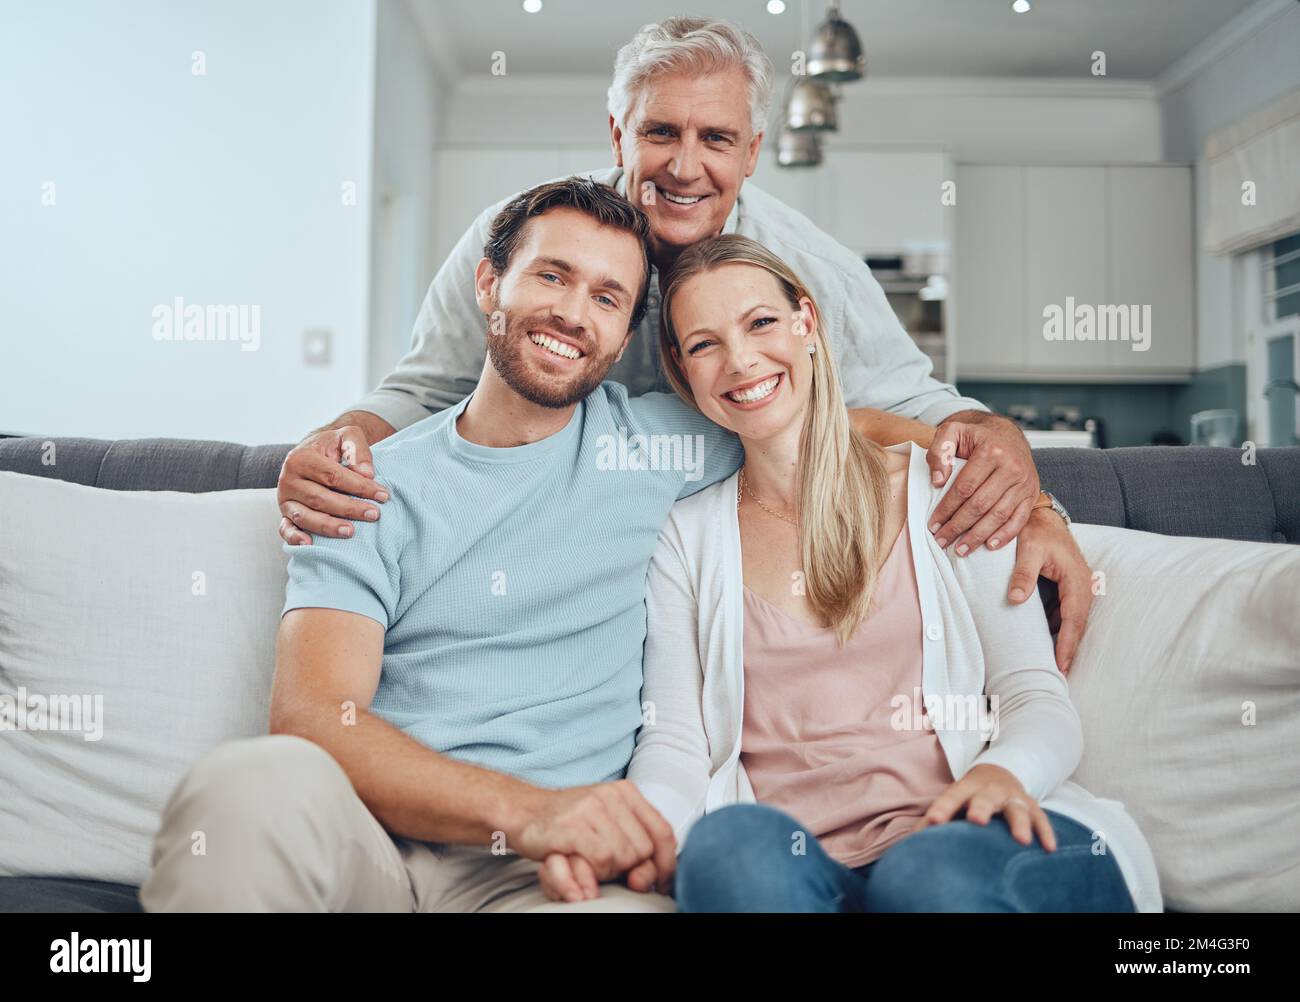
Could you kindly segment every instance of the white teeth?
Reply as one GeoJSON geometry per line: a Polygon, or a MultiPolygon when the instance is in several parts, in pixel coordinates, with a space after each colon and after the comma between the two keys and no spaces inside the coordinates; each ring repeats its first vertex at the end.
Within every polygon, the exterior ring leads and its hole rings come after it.
{"type": "Polygon", "coordinates": [[[764,398],[774,391],[779,381],[779,376],[775,376],[744,390],[730,392],[725,395],[739,403],[753,402],[764,398]]]}
{"type": "Polygon", "coordinates": [[[660,189],[660,193],[668,200],[677,204],[682,204],[686,205],[693,204],[701,200],[704,196],[679,196],[660,189]]]}
{"type": "Polygon", "coordinates": [[[547,349],[553,353],[569,359],[577,359],[582,357],[581,352],[569,345],[544,334],[530,333],[529,338],[536,344],[547,349]]]}

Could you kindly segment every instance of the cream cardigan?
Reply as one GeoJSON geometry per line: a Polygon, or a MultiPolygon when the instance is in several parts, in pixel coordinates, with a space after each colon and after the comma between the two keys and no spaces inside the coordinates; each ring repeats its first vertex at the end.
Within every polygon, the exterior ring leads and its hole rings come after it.
{"type": "MultiPolygon", "coordinates": [[[[908,534],[918,588],[923,628],[923,692],[925,705],[954,777],[961,778],[974,764],[993,763],[1010,770],[1041,806],[1072,818],[1096,832],[1095,851],[1113,852],[1139,912],[1163,910],[1154,860],[1140,830],[1119,801],[1096,798],[1069,779],[1082,755],[1082,725],[1054,659],[1053,644],[1038,593],[1017,607],[1004,598],[1016,558],[1014,545],[951,558],[927,529],[929,517],[965,462],[959,459],[943,488],[932,486],[924,449],[905,442],[888,451],[911,452],[907,486],[908,534]],[[981,698],[986,693],[998,711],[994,732],[949,709],[981,698]]],[[[756,800],[740,758],[743,703],[743,578],[736,503],[738,474],[676,503],[661,533],[648,575],[643,704],[647,711],[627,775],[674,827],[680,852],[689,829],[700,816],[728,804],[756,800]]]]}

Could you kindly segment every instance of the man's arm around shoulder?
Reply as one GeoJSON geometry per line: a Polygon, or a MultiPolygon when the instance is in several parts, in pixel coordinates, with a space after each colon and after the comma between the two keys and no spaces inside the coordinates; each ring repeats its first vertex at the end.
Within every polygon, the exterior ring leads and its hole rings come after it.
{"type": "MultiPolygon", "coordinates": [[[[850,418],[857,430],[866,437],[882,446],[888,446],[907,441],[912,441],[929,450],[938,429],[921,421],[878,409],[865,407],[849,409],[850,418]]],[[[985,423],[994,424],[1001,422],[1014,426],[1010,420],[987,411],[971,409],[950,414],[945,420],[977,424],[985,423]]]]}

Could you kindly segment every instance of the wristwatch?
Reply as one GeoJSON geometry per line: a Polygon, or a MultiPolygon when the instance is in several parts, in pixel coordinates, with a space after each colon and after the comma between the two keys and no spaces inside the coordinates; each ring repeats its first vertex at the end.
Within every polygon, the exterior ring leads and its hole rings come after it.
{"type": "Polygon", "coordinates": [[[1072,522],[1066,509],[1056,497],[1050,492],[1045,490],[1041,490],[1039,497],[1032,507],[1030,511],[1041,508],[1049,508],[1059,515],[1068,526],[1072,522]]]}

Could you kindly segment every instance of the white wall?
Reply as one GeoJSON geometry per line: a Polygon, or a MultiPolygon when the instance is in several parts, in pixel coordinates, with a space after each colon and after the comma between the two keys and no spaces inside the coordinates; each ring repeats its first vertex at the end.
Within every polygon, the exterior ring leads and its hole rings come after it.
{"type": "Polygon", "coordinates": [[[1300,85],[1300,4],[1269,0],[1243,15],[1250,29],[1233,32],[1231,25],[1224,37],[1231,37],[1207,63],[1169,89],[1161,99],[1164,159],[1196,162],[1198,367],[1203,368],[1248,360],[1238,284],[1234,280],[1233,258],[1212,256],[1200,248],[1209,201],[1203,179],[1205,139],[1210,133],[1235,122],[1300,85]]]}
{"type": "Polygon", "coordinates": [[[391,370],[410,346],[411,334],[423,295],[444,254],[435,253],[436,213],[439,173],[435,149],[444,113],[443,98],[445,91],[407,0],[382,0],[378,7],[375,107],[370,349],[367,382],[374,386],[391,370]]]}
{"type": "Polygon", "coordinates": [[[176,436],[266,443],[292,440],[331,417],[366,388],[375,0],[230,0],[210,9],[156,0],[120,5],[52,1],[4,5],[0,18],[0,201],[0,431],[103,437],[176,436]],[[261,307],[260,347],[247,352],[234,342],[160,342],[153,337],[153,308],[179,297],[192,304],[240,304],[261,307]],[[303,364],[303,329],[332,330],[333,364],[309,368],[303,364]],[[206,76],[191,74],[196,49],[206,56],[206,76]],[[343,205],[343,183],[356,183],[356,205],[343,205]],[[45,182],[54,183],[55,204],[41,205],[45,182]]]}

